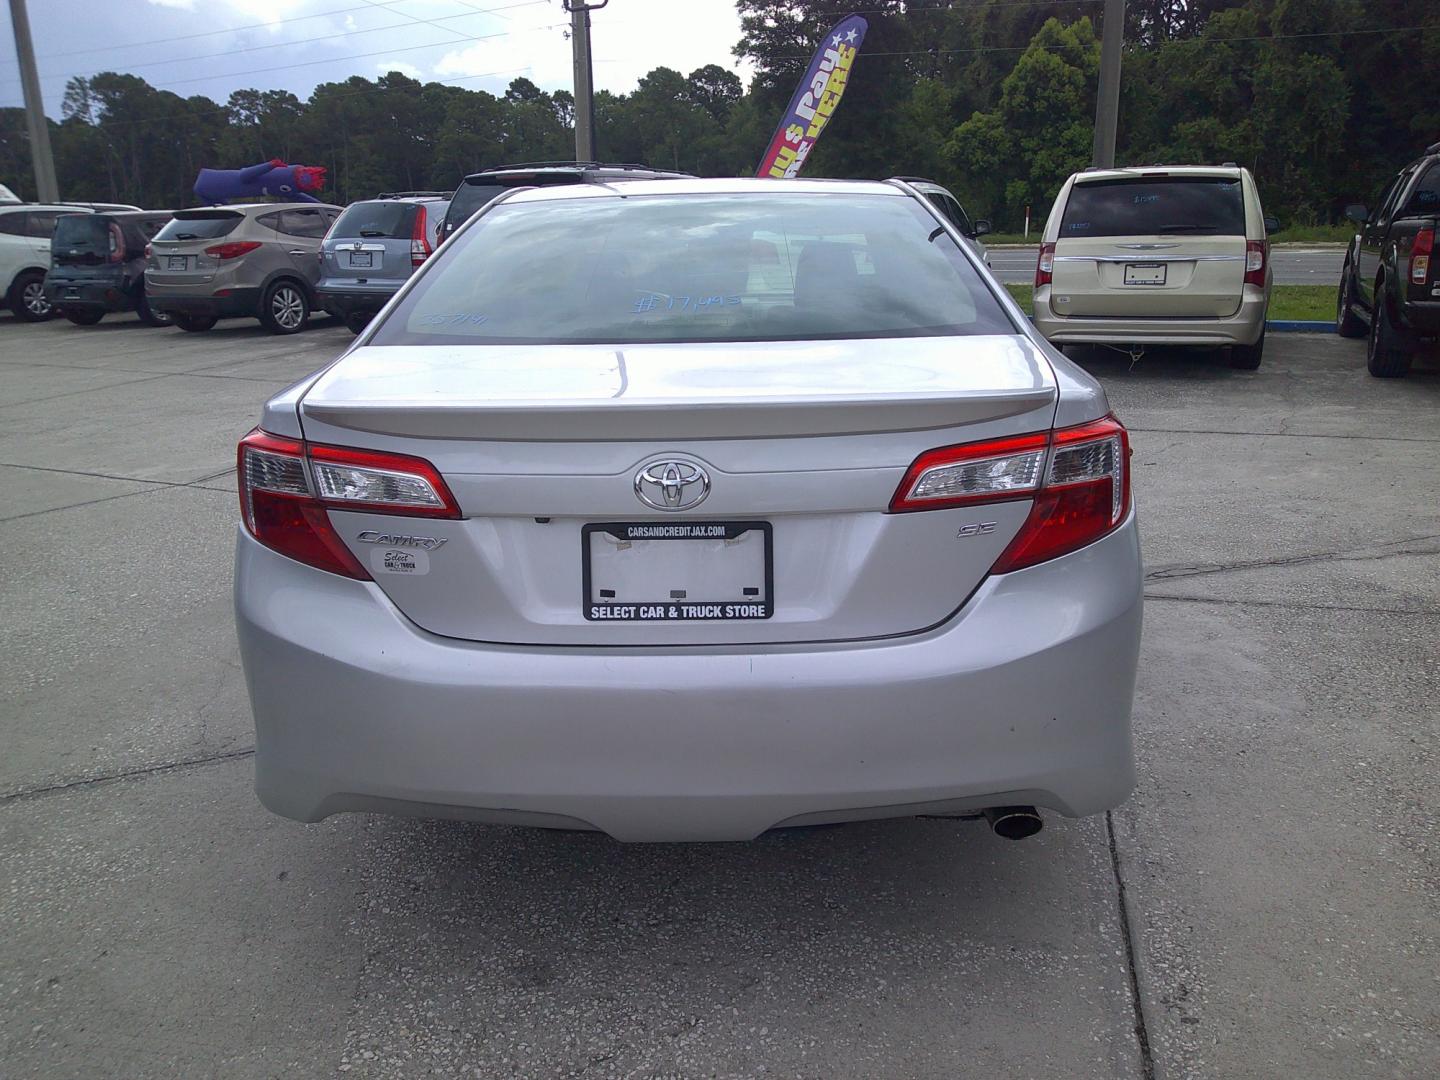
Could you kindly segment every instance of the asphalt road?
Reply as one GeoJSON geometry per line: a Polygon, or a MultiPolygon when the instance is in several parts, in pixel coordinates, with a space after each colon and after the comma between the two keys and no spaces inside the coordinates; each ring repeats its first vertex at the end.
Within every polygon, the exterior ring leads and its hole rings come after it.
{"type": "MultiPolygon", "coordinates": [[[[1333,245],[1310,247],[1276,247],[1273,251],[1273,283],[1292,285],[1305,284],[1337,286],[1344,261],[1344,246],[1333,245]]],[[[1039,249],[1032,247],[991,248],[989,252],[992,269],[1001,282],[1029,282],[1033,280],[1039,249]]]]}
{"type": "Polygon", "coordinates": [[[1054,817],[1032,842],[1004,843],[975,822],[901,821],[792,832],[724,846],[620,846],[600,836],[352,816],[305,827],[266,814],[252,795],[252,732],[230,619],[234,447],[266,396],[337,354],[349,337],[332,324],[280,339],[240,321],[199,336],[111,318],[94,328],[23,324],[0,317],[0,1066],[4,1077],[692,1076],[1132,1078],[1420,1077],[1440,1072],[1440,863],[1436,787],[1440,652],[1440,379],[1433,362],[1403,381],[1368,378],[1359,344],[1328,336],[1273,335],[1260,372],[1232,372],[1216,355],[1151,352],[1137,365],[1109,351],[1085,356],[1132,431],[1149,595],[1136,712],[1139,791],[1114,814],[1076,821],[1054,817]]]}

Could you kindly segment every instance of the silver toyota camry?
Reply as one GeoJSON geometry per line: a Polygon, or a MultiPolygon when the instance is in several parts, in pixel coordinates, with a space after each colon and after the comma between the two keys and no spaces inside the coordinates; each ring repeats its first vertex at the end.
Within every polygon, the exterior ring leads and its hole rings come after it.
{"type": "Polygon", "coordinates": [[[601,830],[623,841],[747,840],[770,828],[907,815],[986,816],[1000,835],[1018,838],[1040,827],[1039,807],[1078,817],[1117,806],[1133,788],[1131,708],[1141,622],[1141,561],[1130,489],[1128,437],[1096,382],[1045,343],[944,217],[904,182],[673,180],[518,190],[499,197],[445,243],[336,363],[272,399],[240,446],[235,612],[257,731],[257,794],[271,811],[306,822],[351,810],[601,830]]]}

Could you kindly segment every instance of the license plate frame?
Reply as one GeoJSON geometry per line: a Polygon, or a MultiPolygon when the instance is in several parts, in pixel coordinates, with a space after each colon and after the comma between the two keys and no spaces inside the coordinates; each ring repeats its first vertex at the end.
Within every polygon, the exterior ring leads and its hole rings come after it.
{"type": "Polygon", "coordinates": [[[373,257],[373,253],[369,251],[351,251],[349,254],[349,268],[354,269],[374,269],[373,257]]]}
{"type": "Polygon", "coordinates": [[[1162,286],[1166,284],[1168,267],[1166,263],[1160,262],[1128,263],[1124,265],[1124,284],[1128,286],[1151,287],[1162,286]]]}
{"type": "MultiPolygon", "coordinates": [[[[732,621],[764,621],[774,616],[773,529],[770,521],[746,520],[643,521],[591,522],[581,526],[582,614],[587,621],[628,623],[732,621]],[[758,597],[729,598],[677,597],[619,601],[595,595],[591,536],[601,531],[621,541],[676,543],[737,539],[749,532],[759,532],[762,540],[763,594],[758,597]],[[642,530],[644,535],[631,531],[642,530]]],[[[657,591],[674,592],[659,587],[657,591]]]]}
{"type": "Polygon", "coordinates": [[[184,271],[188,269],[188,257],[181,255],[169,255],[167,258],[166,270],[171,271],[184,271]]]}

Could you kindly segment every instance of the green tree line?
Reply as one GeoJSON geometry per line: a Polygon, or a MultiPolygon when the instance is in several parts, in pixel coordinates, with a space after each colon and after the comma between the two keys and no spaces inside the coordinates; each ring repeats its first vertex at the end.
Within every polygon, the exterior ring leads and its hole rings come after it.
{"type": "MultiPolygon", "coordinates": [[[[710,175],[751,172],[806,64],[828,26],[859,7],[871,23],[843,103],[806,166],[806,176],[928,175],[952,187],[974,213],[1015,228],[1028,205],[1042,218],[1065,175],[1089,164],[1098,65],[1100,0],[737,0],[743,30],[734,55],[754,65],[748,89],[733,72],[713,63],[688,74],[657,66],[629,94],[596,94],[597,144],[601,157],[710,175]]],[[[1346,202],[1368,199],[1394,169],[1440,135],[1440,102],[1424,59],[1440,52],[1440,2],[1417,0],[1128,0],[1118,152],[1122,164],[1240,162],[1255,172],[1268,210],[1294,223],[1332,222],[1346,202]]],[[[391,74],[320,84],[305,101],[285,90],[234,91],[223,105],[203,96],[182,97],[122,72],[70,79],[52,138],[63,197],[174,207],[194,204],[191,186],[199,167],[240,167],[273,157],[328,168],[328,199],[342,203],[386,190],[451,188],[467,172],[506,162],[569,158],[573,153],[574,97],[519,78],[501,95],[391,74]]],[[[0,182],[34,196],[23,111],[0,109],[0,182]]]]}

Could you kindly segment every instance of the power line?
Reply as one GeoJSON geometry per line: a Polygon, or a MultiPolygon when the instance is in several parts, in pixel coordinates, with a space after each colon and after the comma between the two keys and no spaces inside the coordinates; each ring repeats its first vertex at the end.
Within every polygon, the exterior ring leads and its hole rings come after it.
{"type": "MultiPolygon", "coordinates": [[[[1224,37],[1199,36],[1166,40],[1164,46],[1190,44],[1209,45],[1242,42],[1340,37],[1364,34],[1374,35],[1425,32],[1435,32],[1435,26],[1374,28],[1290,34],[1276,34],[1224,37]]],[[[993,46],[964,49],[934,49],[870,52],[862,50],[861,55],[867,57],[933,56],[955,54],[978,54],[1004,52],[1023,52],[1035,46],[1031,43],[1023,46],[993,46]]],[[[1038,46],[1047,50],[1086,49],[1094,46],[1055,44],[1038,46]]],[[[782,54],[771,59],[808,60],[812,58],[811,54],[782,54]]]]}
{"type": "MultiPolygon", "coordinates": [[[[208,54],[189,55],[126,65],[126,73],[137,69],[223,57],[243,53],[296,46],[329,41],[404,27],[407,23],[393,23],[378,27],[359,28],[354,30],[329,33],[309,38],[259,44],[230,49],[208,54]]],[[[407,16],[416,24],[428,24],[458,35],[455,40],[474,41],[498,35],[473,36],[447,27],[438,27],[439,23],[448,20],[469,18],[484,14],[495,14],[500,11],[536,5],[547,0],[526,0],[501,8],[484,11],[477,9],[433,20],[407,16]]],[[[87,77],[113,71],[113,67],[89,71],[45,76],[42,81],[67,81],[76,77],[87,77]]],[[[367,9],[363,7],[355,10],[389,10],[387,5],[377,2],[367,9]]],[[[17,79],[0,79],[0,85],[15,83],[17,79]]],[[[209,77],[224,78],[229,76],[222,74],[209,77]]],[[[437,41],[437,45],[447,43],[437,41]]],[[[403,50],[384,50],[390,52],[403,50]]],[[[400,15],[404,13],[391,12],[400,15]]]]}

